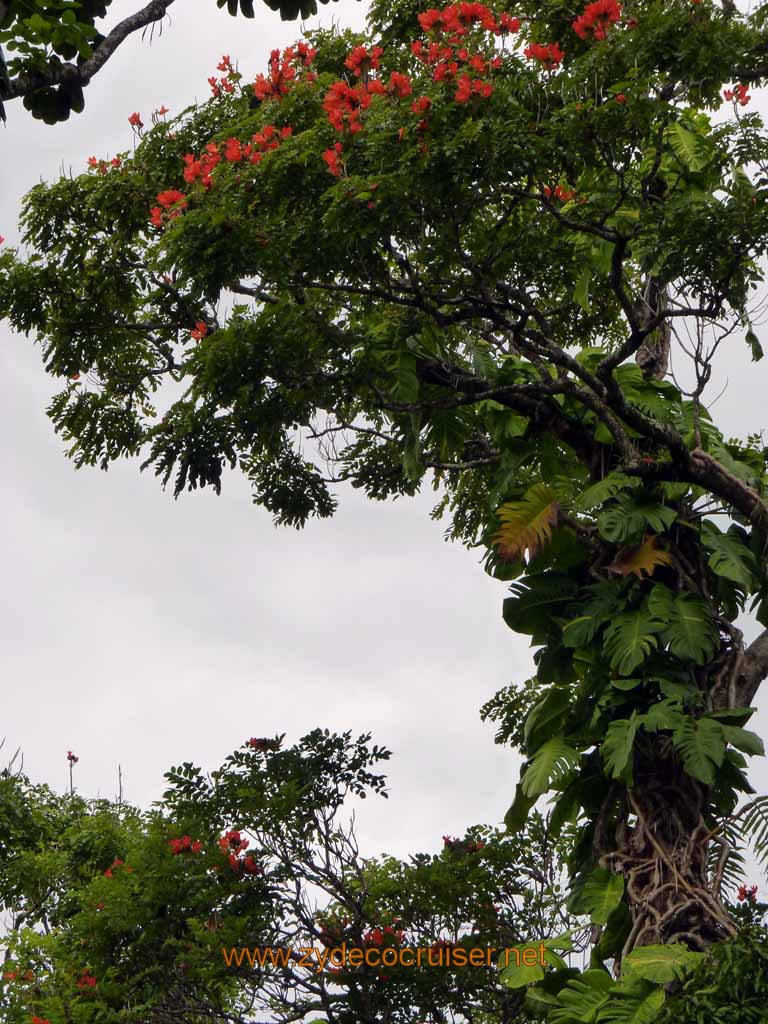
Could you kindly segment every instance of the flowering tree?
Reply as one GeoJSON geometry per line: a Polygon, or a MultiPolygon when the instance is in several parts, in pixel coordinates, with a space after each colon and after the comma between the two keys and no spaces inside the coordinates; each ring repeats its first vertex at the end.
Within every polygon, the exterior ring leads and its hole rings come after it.
{"type": "Polygon", "coordinates": [[[389,753],[367,741],[316,731],[284,749],[279,738],[251,738],[208,778],[189,763],[168,773],[169,790],[150,814],[121,803],[58,795],[13,773],[0,774],[0,905],[11,917],[0,974],[0,1011],[6,1024],[165,1024],[170,1021],[246,1024],[256,1020],[297,1021],[321,1016],[331,1024],[369,1024],[492,1018],[524,1022],[523,992],[505,987],[496,962],[446,968],[447,953],[549,940],[570,925],[560,906],[558,886],[563,845],[549,842],[539,816],[533,816],[525,835],[511,837],[488,827],[472,828],[462,840],[446,836],[440,854],[418,854],[407,863],[390,856],[362,858],[342,803],[348,796],[385,793],[377,769],[389,753]],[[407,947],[425,952],[421,967],[380,966],[384,950],[407,947]],[[368,964],[342,968],[321,957],[344,943],[347,950],[371,951],[368,964]],[[306,958],[301,948],[320,951],[306,958]]]}
{"type": "MultiPolygon", "coordinates": [[[[91,172],[32,190],[23,210],[29,256],[4,252],[0,307],[16,327],[41,338],[48,372],[65,381],[49,412],[77,464],[102,465],[138,452],[175,491],[220,485],[227,464],[249,476],[256,501],[289,526],[334,513],[333,484],[345,480],[375,499],[414,493],[429,475],[442,494],[435,514],[451,514],[450,536],[487,549],[486,570],[513,582],[504,621],[535,646],[534,707],[512,734],[527,758],[507,822],[514,831],[544,793],[554,797],[553,834],[572,822],[580,833],[570,859],[572,907],[593,917],[596,963],[630,963],[616,992],[620,1004],[656,1013],[665,994],[657,985],[737,929],[722,894],[737,865],[739,834],[754,833],[765,848],[766,803],[759,799],[736,812],[749,787],[745,756],[763,754],[761,739],[744,727],[768,667],[768,629],[747,644],[739,616],[749,607],[768,626],[766,457],[760,435],[726,440],[708,412],[709,387],[729,346],[746,342],[755,361],[763,354],[751,317],[768,238],[768,140],[749,91],[766,76],[764,2],[742,17],[731,3],[597,0],[582,7],[522,1],[507,11],[467,2],[424,11],[410,0],[372,5],[369,38],[319,32],[273,56],[253,81],[224,58],[208,103],[145,129],[138,114],[134,152],[90,161],[91,172]],[[669,946],[663,971],[645,962],[643,947],[669,946]],[[315,461],[303,455],[308,437],[319,443],[315,461]]],[[[606,981],[593,978],[602,1020],[618,1020],[606,981]]],[[[516,694],[508,691],[492,709],[502,719],[516,694]]],[[[571,1012],[550,992],[559,1024],[571,1012]]]]}
{"type": "MultiPolygon", "coordinates": [[[[0,0],[0,119],[5,120],[3,101],[23,97],[24,106],[36,117],[52,124],[68,119],[72,111],[80,113],[84,108],[84,88],[130,35],[162,21],[174,0],[151,0],[142,8],[124,18],[104,36],[96,27],[96,22],[106,16],[111,0],[0,0]],[[11,55],[6,66],[3,56],[3,44],[11,55]]],[[[316,0],[264,0],[272,11],[279,11],[283,20],[305,18],[317,13],[316,0]]],[[[218,8],[226,5],[230,14],[254,18],[253,0],[217,0],[218,8]]]]}

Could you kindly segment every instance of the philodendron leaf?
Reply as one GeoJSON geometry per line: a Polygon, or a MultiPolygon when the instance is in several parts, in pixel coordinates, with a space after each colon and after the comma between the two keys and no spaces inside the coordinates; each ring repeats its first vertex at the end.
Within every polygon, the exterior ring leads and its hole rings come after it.
{"type": "Polygon", "coordinates": [[[506,503],[497,510],[497,515],[502,525],[493,538],[493,542],[500,557],[513,561],[528,554],[528,558],[532,560],[540,549],[549,541],[553,529],[557,522],[560,506],[554,491],[542,482],[532,486],[520,500],[506,503]]]}
{"type": "Polygon", "coordinates": [[[665,623],[649,612],[640,610],[617,615],[606,629],[603,642],[603,648],[612,668],[621,675],[630,676],[659,645],[659,635],[665,627],[665,623]]]}
{"type": "Polygon", "coordinates": [[[692,951],[680,943],[666,945],[650,945],[637,948],[622,959],[622,978],[639,978],[659,984],[668,984],[696,966],[704,954],[692,951]]]}
{"type": "Polygon", "coordinates": [[[635,737],[639,723],[636,713],[634,711],[631,718],[614,721],[609,724],[601,749],[602,759],[608,773],[612,778],[618,779],[622,778],[630,784],[632,780],[632,756],[635,737]]]}
{"type": "Polygon", "coordinates": [[[716,778],[716,770],[722,765],[726,743],[723,727],[720,723],[710,719],[703,718],[697,721],[685,715],[680,724],[673,732],[673,743],[682,755],[684,766],[687,773],[708,785],[714,785],[716,778]]]}
{"type": "Polygon", "coordinates": [[[571,901],[570,908],[575,914],[588,914],[593,924],[603,925],[607,923],[609,917],[621,901],[624,891],[624,881],[622,877],[609,871],[608,869],[599,867],[587,879],[582,888],[571,901]]]}
{"type": "Polygon", "coordinates": [[[665,1001],[665,991],[660,988],[649,988],[645,987],[638,991],[620,991],[599,1010],[594,1020],[598,1024],[654,1024],[665,1001]]]}
{"type": "Polygon", "coordinates": [[[684,660],[689,660],[701,665],[705,664],[715,652],[719,640],[711,609],[705,600],[690,593],[675,593],[662,584],[655,584],[648,599],[648,610],[651,615],[665,623],[661,638],[670,653],[684,660]]]}
{"type": "Polygon", "coordinates": [[[552,782],[561,778],[578,764],[580,754],[563,737],[558,736],[550,739],[539,748],[526,769],[521,781],[522,791],[528,797],[537,796],[549,789],[552,782]]]}

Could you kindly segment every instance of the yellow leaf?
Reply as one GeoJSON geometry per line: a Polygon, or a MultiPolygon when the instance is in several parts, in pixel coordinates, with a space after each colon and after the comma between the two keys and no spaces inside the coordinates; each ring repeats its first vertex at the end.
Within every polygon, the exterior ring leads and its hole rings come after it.
{"type": "Polygon", "coordinates": [[[672,560],[670,555],[658,547],[657,536],[649,534],[645,536],[641,544],[620,548],[613,563],[606,568],[611,571],[626,576],[633,573],[640,577],[651,576],[658,565],[669,565],[672,560]]]}
{"type": "Polygon", "coordinates": [[[511,561],[523,557],[528,550],[530,560],[534,558],[539,550],[549,541],[553,529],[557,522],[560,507],[555,494],[547,485],[541,483],[532,485],[520,501],[504,503],[496,512],[502,524],[492,541],[500,557],[511,561]]]}

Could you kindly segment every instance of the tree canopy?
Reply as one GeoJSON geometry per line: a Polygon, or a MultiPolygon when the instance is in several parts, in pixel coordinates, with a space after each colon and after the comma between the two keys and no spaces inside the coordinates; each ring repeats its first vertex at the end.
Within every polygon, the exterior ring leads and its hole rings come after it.
{"type": "MultiPolygon", "coordinates": [[[[251,737],[209,776],[189,762],[168,771],[165,797],[149,812],[141,812],[120,800],[87,800],[74,791],[61,796],[10,769],[0,774],[0,907],[10,912],[12,922],[0,975],[0,1009],[7,1024],[46,1020],[53,1024],[164,1024],[173,1020],[242,1024],[264,1018],[287,1022],[322,1017],[331,1024],[374,1024],[382,1019],[410,1024],[429,1019],[526,1019],[523,989],[506,987],[496,953],[491,964],[466,964],[468,951],[552,940],[580,923],[564,913],[561,900],[563,842],[550,844],[541,817],[534,814],[525,833],[513,837],[486,826],[471,827],[463,838],[445,836],[439,854],[418,853],[407,859],[362,856],[349,815],[352,797],[387,795],[379,769],[390,753],[361,736],[314,731],[289,747],[278,737],[251,737]],[[384,951],[406,949],[424,952],[422,967],[382,966],[384,951]],[[362,950],[369,960],[352,968],[329,960],[332,950],[362,950]],[[465,953],[465,964],[450,970],[446,951],[465,953]]],[[[553,943],[562,950],[579,946],[577,934],[553,943]]],[[[553,963],[565,963],[555,949],[547,949],[553,963]]]]}
{"type": "Polygon", "coordinates": [[[592,917],[594,971],[542,994],[556,1024],[573,1024],[591,1007],[594,1021],[651,1020],[664,1001],[664,984],[705,949],[738,933],[725,896],[739,869],[739,842],[750,834],[765,853],[768,806],[747,781],[747,757],[764,753],[761,739],[746,727],[768,665],[768,629],[747,644],[743,615],[749,608],[768,627],[766,452],[759,432],[726,439],[708,410],[723,358],[735,344],[763,357],[753,320],[768,242],[768,138],[749,91],[766,77],[766,3],[743,15],[731,3],[596,0],[576,10],[558,0],[496,8],[461,2],[437,10],[400,0],[372,4],[367,35],[319,31],[272,56],[254,79],[225,56],[208,102],[146,128],[138,118],[134,151],[89,158],[90,171],[32,189],[23,208],[26,252],[0,255],[0,311],[42,343],[46,369],[64,385],[48,411],[77,465],[101,465],[139,455],[173,491],[220,486],[227,466],[247,474],[256,502],[291,527],[333,514],[339,482],[380,500],[413,494],[429,479],[439,492],[435,515],[450,515],[449,536],[485,550],[487,571],[512,583],[503,618],[515,632],[531,637],[536,667],[522,721],[518,691],[503,692],[487,710],[527,759],[506,824],[518,830],[545,793],[554,799],[550,834],[577,827],[569,859],[571,909],[592,917]],[[664,967],[647,966],[664,946],[664,967]]]}

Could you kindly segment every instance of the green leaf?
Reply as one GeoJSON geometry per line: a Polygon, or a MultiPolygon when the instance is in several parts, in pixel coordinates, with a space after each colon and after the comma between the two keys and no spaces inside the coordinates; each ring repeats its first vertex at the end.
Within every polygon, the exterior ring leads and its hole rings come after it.
{"type": "Polygon", "coordinates": [[[745,339],[751,351],[753,362],[761,361],[764,355],[764,351],[750,321],[745,334],[745,339]]]}
{"type": "Polygon", "coordinates": [[[659,633],[665,628],[665,623],[648,612],[640,610],[635,612],[627,612],[616,616],[605,631],[603,642],[603,649],[609,660],[612,669],[622,675],[630,676],[659,645],[659,633]]]}
{"type": "Polygon", "coordinates": [[[708,139],[685,128],[678,121],[668,129],[669,140],[675,154],[687,170],[694,172],[700,171],[709,163],[712,156],[712,146],[708,139]]]}
{"type": "Polygon", "coordinates": [[[515,833],[523,829],[528,822],[529,814],[538,799],[538,794],[535,796],[528,796],[523,790],[522,784],[518,783],[516,787],[515,796],[512,804],[506,813],[504,819],[504,823],[509,832],[515,833]]]}
{"type": "Polygon", "coordinates": [[[615,998],[599,1010],[595,1020],[599,1024],[654,1024],[665,1001],[665,994],[663,989],[654,989],[650,991],[617,993],[615,998]]]}
{"type": "Polygon", "coordinates": [[[524,741],[525,751],[529,756],[533,754],[539,746],[554,734],[560,732],[560,726],[570,705],[570,693],[565,689],[557,687],[551,687],[546,693],[542,700],[533,706],[526,719],[524,729],[524,741]]]}
{"type": "Polygon", "coordinates": [[[569,905],[571,910],[577,914],[588,914],[593,924],[604,925],[621,901],[624,893],[624,882],[621,876],[613,873],[605,868],[599,867],[588,877],[580,891],[571,901],[569,905]]]}
{"type": "Polygon", "coordinates": [[[537,796],[549,789],[552,782],[559,780],[578,764],[580,755],[563,737],[557,736],[547,741],[539,748],[527,767],[521,781],[523,793],[529,797],[537,796]]]}
{"type": "Polygon", "coordinates": [[[592,278],[592,268],[585,266],[578,278],[575,286],[573,295],[574,299],[583,310],[588,313],[590,308],[589,295],[589,289],[592,278]]]}
{"type": "Polygon", "coordinates": [[[502,965],[499,976],[502,983],[509,988],[519,988],[542,979],[545,975],[544,967],[538,962],[531,965],[524,964],[522,959],[526,950],[534,950],[538,961],[540,954],[539,943],[528,942],[507,948],[499,957],[498,963],[502,965]]]}
{"type": "Polygon", "coordinates": [[[733,725],[722,724],[721,728],[725,737],[726,741],[744,753],[753,756],[765,756],[765,750],[763,741],[759,735],[752,731],[733,725]]]}
{"type": "Polygon", "coordinates": [[[634,711],[629,719],[623,719],[611,722],[608,727],[601,749],[601,754],[606,770],[612,778],[618,779],[622,778],[630,784],[632,780],[632,765],[631,761],[635,737],[640,721],[634,711]]]}
{"type": "Polygon", "coordinates": [[[711,611],[706,601],[690,593],[674,593],[661,583],[653,587],[648,602],[649,613],[666,624],[661,637],[670,653],[684,660],[691,660],[700,665],[704,664],[713,656],[718,644],[718,634],[711,611]]]}
{"type": "Polygon", "coordinates": [[[638,487],[639,481],[619,471],[613,471],[601,480],[587,488],[576,500],[573,504],[573,510],[579,512],[586,512],[602,504],[622,491],[638,487]]]}
{"type": "Polygon", "coordinates": [[[506,624],[515,632],[529,634],[547,633],[551,629],[553,616],[561,612],[575,595],[577,587],[574,581],[564,575],[555,573],[545,573],[535,576],[528,576],[524,582],[515,583],[511,588],[513,596],[506,599],[503,604],[503,617],[506,624]]]}
{"type": "Polygon", "coordinates": [[[650,499],[627,494],[620,494],[598,515],[598,528],[601,535],[607,540],[616,543],[641,540],[647,529],[656,534],[662,533],[674,523],[676,516],[675,510],[650,499]]]}
{"type": "Polygon", "coordinates": [[[711,719],[701,719],[697,721],[689,717],[685,716],[673,733],[673,743],[682,755],[684,766],[687,773],[708,785],[713,785],[716,780],[716,769],[721,766],[725,752],[725,738],[722,725],[711,719]]]}
{"type": "Polygon", "coordinates": [[[739,584],[747,590],[752,590],[756,584],[755,575],[757,567],[754,553],[737,537],[730,533],[722,533],[713,522],[705,521],[702,528],[702,538],[705,548],[711,553],[707,563],[714,573],[739,584]]]}
{"type": "Polygon", "coordinates": [[[637,948],[627,955],[622,961],[622,976],[628,979],[633,977],[640,978],[658,984],[667,984],[679,978],[698,964],[704,955],[690,950],[682,944],[676,943],[668,945],[650,945],[637,948]]]}
{"type": "Polygon", "coordinates": [[[606,971],[592,969],[582,973],[579,978],[572,979],[558,994],[559,1007],[552,1010],[547,1024],[575,1024],[575,1022],[595,1022],[597,1010],[607,1004],[617,985],[606,971]]]}

